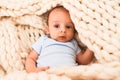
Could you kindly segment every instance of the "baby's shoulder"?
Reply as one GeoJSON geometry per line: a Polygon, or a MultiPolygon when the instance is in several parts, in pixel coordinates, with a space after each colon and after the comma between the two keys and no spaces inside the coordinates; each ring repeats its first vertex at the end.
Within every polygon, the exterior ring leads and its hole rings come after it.
{"type": "Polygon", "coordinates": [[[40,38],[41,40],[45,40],[48,39],[48,36],[44,35],[41,35],[40,38]]]}
{"type": "Polygon", "coordinates": [[[76,40],[74,38],[73,40],[72,38],[71,43],[76,44],[78,44],[76,40]]]}

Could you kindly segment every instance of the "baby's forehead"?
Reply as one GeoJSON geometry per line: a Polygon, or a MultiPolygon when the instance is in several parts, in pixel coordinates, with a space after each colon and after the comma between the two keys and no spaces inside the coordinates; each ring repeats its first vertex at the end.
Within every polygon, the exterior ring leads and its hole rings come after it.
{"type": "Polygon", "coordinates": [[[56,17],[54,16],[59,17],[63,15],[67,15],[65,16],[68,17],[68,20],[70,16],[69,11],[62,6],[58,6],[49,11],[47,19],[47,24],[49,24],[49,20],[50,22],[52,18],[53,20],[53,17],[56,17]]]}
{"type": "Polygon", "coordinates": [[[67,11],[68,12],[68,10],[67,10],[63,7],[57,7],[53,9],[52,8],[51,12],[57,10],[67,11]]]}
{"type": "Polygon", "coordinates": [[[65,12],[70,12],[68,10],[61,6],[59,6],[54,8],[49,12],[48,16],[52,13],[60,11],[65,12]]]}

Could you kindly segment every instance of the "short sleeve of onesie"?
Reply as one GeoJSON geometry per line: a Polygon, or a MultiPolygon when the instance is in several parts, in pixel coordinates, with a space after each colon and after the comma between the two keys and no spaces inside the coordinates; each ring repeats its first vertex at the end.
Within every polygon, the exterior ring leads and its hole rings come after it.
{"type": "Polygon", "coordinates": [[[74,44],[76,50],[76,54],[79,54],[81,51],[80,47],[78,45],[76,40],[73,40],[73,44],[74,44]]]}
{"type": "Polygon", "coordinates": [[[43,34],[32,46],[33,49],[39,54],[41,52],[42,46],[43,41],[45,37],[44,36],[43,34]]]}

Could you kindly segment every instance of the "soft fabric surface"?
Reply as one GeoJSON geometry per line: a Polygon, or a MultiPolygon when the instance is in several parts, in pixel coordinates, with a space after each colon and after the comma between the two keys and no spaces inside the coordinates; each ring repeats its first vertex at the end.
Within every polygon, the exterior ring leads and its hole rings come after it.
{"type": "Polygon", "coordinates": [[[0,0],[0,80],[74,80],[87,79],[91,80],[93,79],[97,80],[101,79],[108,80],[108,79],[115,80],[119,80],[120,78],[120,1],[118,0],[0,0]],[[70,13],[71,18],[75,25],[76,31],[77,29],[78,34],[76,38],[79,43],[83,48],[86,46],[92,50],[95,54],[95,61],[88,65],[83,65],[72,67],[67,66],[58,68],[56,69],[51,69],[46,72],[32,73],[28,74],[25,70],[24,65],[26,57],[28,54],[31,48],[30,46],[36,41],[41,34],[45,34],[45,29],[47,16],[47,12],[51,9],[57,5],[61,5],[65,7],[70,13]]]}

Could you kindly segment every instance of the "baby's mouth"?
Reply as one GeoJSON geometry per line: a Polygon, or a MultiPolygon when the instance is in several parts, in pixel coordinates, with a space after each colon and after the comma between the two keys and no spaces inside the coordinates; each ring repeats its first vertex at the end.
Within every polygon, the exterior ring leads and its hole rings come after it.
{"type": "Polygon", "coordinates": [[[63,36],[58,37],[63,40],[66,39],[66,38],[67,37],[63,36]]]}

